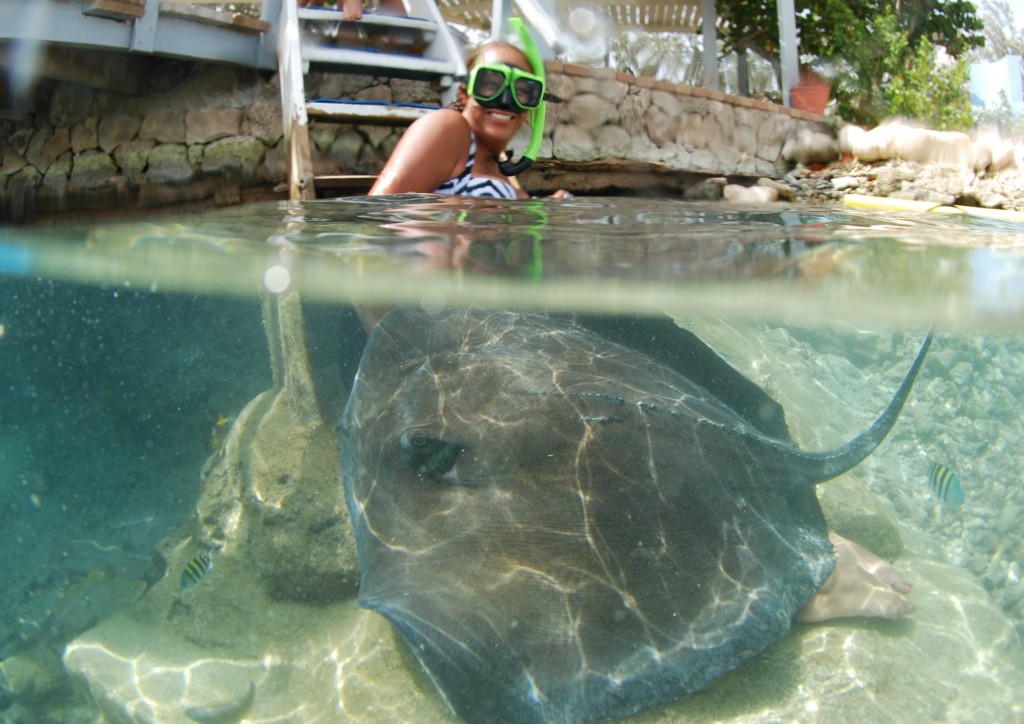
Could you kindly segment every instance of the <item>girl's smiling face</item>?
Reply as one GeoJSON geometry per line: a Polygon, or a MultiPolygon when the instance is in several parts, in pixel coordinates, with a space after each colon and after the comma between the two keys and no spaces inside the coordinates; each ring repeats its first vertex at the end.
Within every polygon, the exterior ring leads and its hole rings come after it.
{"type": "MultiPolygon", "coordinates": [[[[512,138],[526,120],[526,113],[516,113],[499,109],[483,107],[463,89],[460,93],[463,100],[464,109],[463,113],[479,143],[495,154],[504,151],[512,138]]],[[[530,65],[522,52],[512,46],[501,44],[485,47],[476,58],[474,66],[482,64],[503,64],[531,72],[530,65]]]]}

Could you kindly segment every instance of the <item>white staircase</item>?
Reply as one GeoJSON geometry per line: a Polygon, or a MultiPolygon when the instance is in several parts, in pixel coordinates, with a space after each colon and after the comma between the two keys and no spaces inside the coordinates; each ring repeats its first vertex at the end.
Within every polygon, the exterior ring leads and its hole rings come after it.
{"type": "MultiPolygon", "coordinates": [[[[294,0],[283,0],[278,37],[278,59],[285,139],[290,157],[289,194],[293,200],[316,198],[317,180],[313,178],[308,135],[308,120],[369,123],[407,124],[433,109],[430,105],[371,103],[336,99],[308,101],[305,96],[304,77],[312,67],[322,70],[403,78],[438,79],[444,91],[442,98],[445,103],[454,97],[457,78],[466,72],[460,49],[433,0],[403,0],[409,16],[401,17],[368,13],[358,22],[343,22],[340,9],[298,8],[294,0]]],[[[350,179],[354,187],[365,186],[368,178],[361,176],[350,179]]],[[[345,178],[332,177],[332,185],[345,185],[345,178]]]]}

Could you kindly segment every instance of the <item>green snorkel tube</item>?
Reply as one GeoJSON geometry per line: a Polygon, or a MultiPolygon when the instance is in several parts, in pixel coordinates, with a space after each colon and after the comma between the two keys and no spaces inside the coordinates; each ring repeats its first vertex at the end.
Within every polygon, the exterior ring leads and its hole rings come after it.
{"type": "MultiPolygon", "coordinates": [[[[499,163],[499,170],[506,176],[515,176],[527,170],[537,157],[542,141],[546,116],[546,100],[542,100],[540,104],[536,109],[529,112],[529,120],[531,127],[531,139],[527,149],[520,160],[515,162],[510,159],[499,163]]],[[[510,28],[516,31],[523,45],[524,54],[530,64],[532,72],[545,82],[544,94],[546,95],[546,83],[544,61],[529,31],[521,18],[509,18],[508,23],[510,28]]]]}

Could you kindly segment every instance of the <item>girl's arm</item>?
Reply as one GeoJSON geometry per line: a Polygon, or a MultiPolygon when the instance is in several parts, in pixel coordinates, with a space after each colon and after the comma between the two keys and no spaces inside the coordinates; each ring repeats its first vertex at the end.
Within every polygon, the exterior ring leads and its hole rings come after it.
{"type": "Polygon", "coordinates": [[[396,146],[384,168],[368,195],[407,193],[431,193],[446,181],[459,175],[467,162],[470,142],[469,125],[460,113],[451,109],[441,109],[419,119],[409,126],[396,146]]]}

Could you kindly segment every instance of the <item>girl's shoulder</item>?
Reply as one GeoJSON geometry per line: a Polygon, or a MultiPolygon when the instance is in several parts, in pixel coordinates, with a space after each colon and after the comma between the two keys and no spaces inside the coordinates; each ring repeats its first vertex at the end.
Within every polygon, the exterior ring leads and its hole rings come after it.
{"type": "Polygon", "coordinates": [[[468,133],[470,129],[469,125],[462,113],[453,108],[444,107],[431,112],[416,120],[411,127],[417,126],[435,128],[442,128],[447,130],[464,129],[468,133]]]}
{"type": "Polygon", "coordinates": [[[419,146],[431,149],[435,154],[439,152],[452,152],[464,154],[470,145],[471,131],[468,123],[461,113],[451,108],[441,108],[418,119],[410,125],[403,135],[415,140],[419,146]]]}

